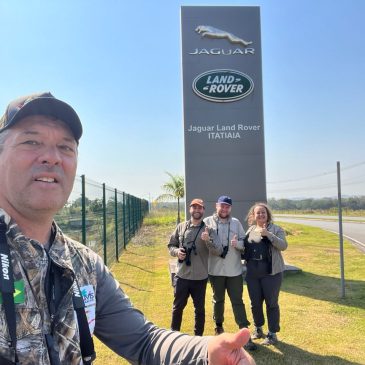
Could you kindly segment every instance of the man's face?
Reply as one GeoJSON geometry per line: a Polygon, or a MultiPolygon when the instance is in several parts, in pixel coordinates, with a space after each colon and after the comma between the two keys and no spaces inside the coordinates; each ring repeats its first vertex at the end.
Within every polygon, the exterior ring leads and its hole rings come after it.
{"type": "Polygon", "coordinates": [[[15,212],[21,215],[35,218],[39,214],[49,213],[51,216],[63,207],[69,196],[72,189],[77,165],[77,144],[70,130],[63,122],[55,120],[46,116],[36,115],[24,118],[10,129],[0,154],[0,207],[11,210],[7,213],[15,212]]]}
{"type": "Polygon", "coordinates": [[[220,218],[224,219],[229,217],[231,212],[231,205],[223,203],[216,203],[216,210],[217,214],[220,218]]]}
{"type": "Polygon", "coordinates": [[[202,218],[204,214],[204,207],[201,206],[197,204],[191,205],[189,211],[191,216],[195,219],[198,220],[202,219],[202,218]]]}

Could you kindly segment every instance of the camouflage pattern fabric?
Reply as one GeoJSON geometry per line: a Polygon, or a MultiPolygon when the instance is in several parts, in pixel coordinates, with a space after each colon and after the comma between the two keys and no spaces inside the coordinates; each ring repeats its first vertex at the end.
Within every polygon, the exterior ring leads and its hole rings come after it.
{"type": "MultiPolygon", "coordinates": [[[[7,237],[11,253],[12,264],[14,275],[14,281],[24,282],[24,296],[21,303],[16,302],[17,340],[17,351],[20,363],[24,365],[50,365],[47,347],[44,334],[50,333],[53,326],[53,336],[56,349],[59,353],[61,365],[81,365],[82,363],[79,341],[78,325],[72,302],[72,285],[77,272],[77,281],[80,287],[91,286],[96,293],[96,282],[95,259],[96,254],[83,245],[70,239],[63,234],[57,225],[53,222],[53,228],[55,232],[55,237],[48,255],[41,244],[24,236],[18,227],[4,211],[0,208],[0,220],[6,223],[8,228],[7,237]],[[49,258],[62,270],[63,296],[52,321],[49,313],[45,290],[45,283],[49,258]]],[[[4,309],[0,303],[0,355],[6,359],[14,360],[14,355],[8,345],[10,339],[4,309]]]]}

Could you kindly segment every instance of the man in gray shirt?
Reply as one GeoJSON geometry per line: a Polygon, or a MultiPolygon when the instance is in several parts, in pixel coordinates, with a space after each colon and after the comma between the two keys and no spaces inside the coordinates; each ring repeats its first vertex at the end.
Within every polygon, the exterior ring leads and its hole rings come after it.
{"type": "MultiPolygon", "coordinates": [[[[243,241],[245,234],[243,227],[239,220],[231,216],[232,200],[229,196],[219,196],[216,205],[216,212],[211,216],[204,219],[205,223],[215,230],[223,246],[223,252],[221,256],[210,255],[208,263],[209,278],[213,291],[213,302],[214,320],[216,324],[216,335],[224,332],[223,325],[224,319],[225,293],[227,292],[231,302],[235,320],[239,328],[244,328],[249,326],[245,308],[242,297],[243,291],[243,282],[241,256],[244,250],[243,241]]],[[[245,349],[255,350],[256,346],[250,339],[245,349]]]]}
{"type": "Polygon", "coordinates": [[[20,98],[10,103],[0,121],[0,338],[0,364],[45,365],[90,365],[95,357],[93,352],[85,351],[85,342],[88,342],[87,351],[92,347],[88,340],[92,333],[115,352],[134,365],[191,365],[255,364],[252,358],[240,347],[249,340],[249,332],[245,330],[216,337],[195,337],[159,328],[147,320],[142,313],[133,307],[130,301],[98,255],[85,246],[65,236],[54,220],[55,213],[64,206],[72,190],[77,167],[78,145],[83,130],[78,116],[72,107],[49,93],[41,93],[20,98]],[[84,305],[87,300],[87,314],[84,305]]]}

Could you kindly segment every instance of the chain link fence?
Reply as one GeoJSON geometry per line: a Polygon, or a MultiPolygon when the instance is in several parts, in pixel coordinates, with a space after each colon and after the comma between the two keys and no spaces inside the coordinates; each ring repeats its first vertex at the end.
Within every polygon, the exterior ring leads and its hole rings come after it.
{"type": "Polygon", "coordinates": [[[148,201],[117,190],[100,183],[87,179],[83,175],[80,177],[76,177],[73,189],[68,201],[63,209],[56,215],[55,219],[58,224],[65,234],[89,247],[103,257],[104,263],[107,265],[117,261],[122,252],[132,237],[140,227],[146,214],[149,212],[149,205],[148,201]]]}

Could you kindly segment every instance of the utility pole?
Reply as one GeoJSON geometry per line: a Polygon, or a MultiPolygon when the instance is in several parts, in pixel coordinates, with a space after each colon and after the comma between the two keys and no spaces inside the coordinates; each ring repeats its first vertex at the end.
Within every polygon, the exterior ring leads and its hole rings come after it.
{"type": "Polygon", "coordinates": [[[341,280],[341,298],[345,298],[345,287],[344,268],[344,257],[343,240],[343,236],[342,215],[342,211],[341,190],[341,184],[340,167],[340,163],[341,162],[337,161],[337,175],[338,197],[338,209],[339,225],[339,229],[340,251],[340,258],[341,280]]]}

